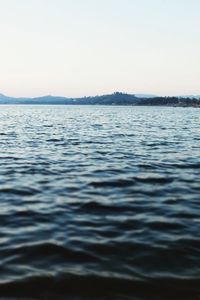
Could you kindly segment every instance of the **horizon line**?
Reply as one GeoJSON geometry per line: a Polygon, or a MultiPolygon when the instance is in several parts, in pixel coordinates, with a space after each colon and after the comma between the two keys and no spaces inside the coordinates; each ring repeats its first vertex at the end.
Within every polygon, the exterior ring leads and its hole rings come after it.
{"type": "Polygon", "coordinates": [[[163,95],[151,93],[144,93],[140,92],[134,93],[118,91],[114,91],[114,92],[98,94],[94,95],[73,96],[66,96],[55,94],[44,94],[36,96],[11,96],[6,93],[0,93],[0,97],[3,96],[3,97],[14,98],[18,99],[21,98],[26,98],[30,99],[46,97],[56,97],[74,99],[83,98],[94,97],[110,95],[118,94],[116,93],[127,95],[137,96],[158,97],[200,97],[200,93],[188,94],[175,94],[171,95],[167,94],[163,95]]]}

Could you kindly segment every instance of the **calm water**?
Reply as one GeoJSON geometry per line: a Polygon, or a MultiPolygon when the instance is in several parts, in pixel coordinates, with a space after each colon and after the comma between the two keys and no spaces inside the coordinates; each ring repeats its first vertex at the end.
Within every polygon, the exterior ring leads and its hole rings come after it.
{"type": "Polygon", "coordinates": [[[15,299],[64,299],[133,300],[181,299],[200,300],[200,110],[192,108],[126,107],[36,106],[0,106],[0,268],[0,296],[15,299]]]}

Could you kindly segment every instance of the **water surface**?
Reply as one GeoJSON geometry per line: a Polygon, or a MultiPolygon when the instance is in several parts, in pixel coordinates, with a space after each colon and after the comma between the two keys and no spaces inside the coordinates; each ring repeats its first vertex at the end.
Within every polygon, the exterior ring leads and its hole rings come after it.
{"type": "Polygon", "coordinates": [[[17,299],[96,299],[100,300],[125,299],[138,300],[177,299],[200,300],[200,137],[199,133],[200,109],[188,108],[76,106],[0,106],[0,285],[0,296],[17,299]]]}

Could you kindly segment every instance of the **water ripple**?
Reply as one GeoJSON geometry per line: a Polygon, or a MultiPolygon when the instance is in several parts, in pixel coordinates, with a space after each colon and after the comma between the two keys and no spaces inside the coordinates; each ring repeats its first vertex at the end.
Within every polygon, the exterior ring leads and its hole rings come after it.
{"type": "Polygon", "coordinates": [[[1,138],[0,171],[0,243],[0,296],[9,299],[64,299],[81,300],[85,299],[110,300],[153,300],[200,299],[200,203],[199,199],[200,183],[199,175],[200,161],[199,152],[200,148],[199,129],[200,118],[199,111],[191,108],[127,107],[53,106],[2,106],[0,117],[1,138]]]}

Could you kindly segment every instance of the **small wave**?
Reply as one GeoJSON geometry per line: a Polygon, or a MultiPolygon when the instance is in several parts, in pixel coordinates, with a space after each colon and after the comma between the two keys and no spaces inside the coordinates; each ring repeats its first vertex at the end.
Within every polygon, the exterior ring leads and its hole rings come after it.
{"type": "Polygon", "coordinates": [[[28,188],[23,188],[19,189],[11,188],[2,188],[0,189],[0,193],[11,194],[12,194],[20,196],[31,196],[39,193],[40,191],[34,188],[30,188],[30,187],[28,188]]]}
{"type": "Polygon", "coordinates": [[[149,184],[153,184],[162,185],[172,183],[174,180],[174,178],[164,177],[136,177],[135,180],[139,182],[149,184]]]}
{"type": "Polygon", "coordinates": [[[94,181],[89,184],[95,188],[113,187],[119,188],[124,187],[128,187],[134,185],[134,181],[133,180],[119,179],[118,180],[98,181],[94,182],[96,181],[94,181]]]}
{"type": "Polygon", "coordinates": [[[187,212],[177,212],[179,213],[174,213],[173,217],[177,218],[178,219],[197,219],[195,218],[199,219],[200,217],[198,214],[190,212],[191,213],[187,212]]]}
{"type": "Polygon", "coordinates": [[[177,221],[172,223],[172,222],[156,221],[154,221],[149,223],[148,222],[148,226],[152,229],[159,230],[177,230],[184,229],[186,226],[178,222],[177,221]]]}
{"type": "Polygon", "coordinates": [[[3,156],[1,157],[0,158],[2,160],[6,160],[4,161],[9,160],[17,161],[22,159],[20,157],[10,156],[3,156]]]}
{"type": "Polygon", "coordinates": [[[65,247],[64,246],[53,243],[43,243],[39,244],[31,244],[19,246],[13,249],[7,249],[7,255],[11,255],[13,256],[18,255],[22,255],[22,258],[27,257],[33,259],[46,259],[52,257],[58,257],[60,261],[61,260],[71,262],[69,261],[84,262],[91,262],[96,261],[99,259],[97,257],[84,251],[82,251],[72,250],[65,247]]]}
{"type": "Polygon", "coordinates": [[[128,207],[121,205],[113,205],[103,204],[99,202],[91,201],[86,203],[85,203],[81,205],[80,209],[82,210],[80,211],[86,211],[92,213],[92,212],[107,213],[120,213],[131,210],[130,209],[130,207],[128,207]]]}
{"type": "Polygon", "coordinates": [[[65,140],[61,138],[62,139],[52,138],[50,139],[45,140],[48,142],[56,143],[58,142],[62,142],[65,140]]]}

